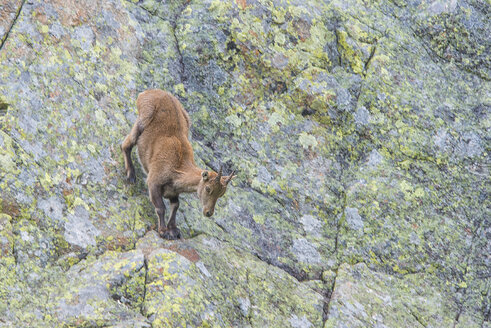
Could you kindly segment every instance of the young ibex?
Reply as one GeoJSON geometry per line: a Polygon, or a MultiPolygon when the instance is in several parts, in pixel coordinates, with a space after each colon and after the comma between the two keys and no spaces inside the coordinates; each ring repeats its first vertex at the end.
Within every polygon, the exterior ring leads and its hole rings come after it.
{"type": "Polygon", "coordinates": [[[177,99],[173,95],[161,90],[156,89],[145,91],[139,94],[137,101],[138,117],[130,133],[124,140],[121,146],[123,152],[127,177],[130,184],[135,182],[135,172],[131,157],[131,153],[133,146],[137,145],[139,158],[144,170],[147,174],[147,182],[150,199],[154,206],[158,217],[157,228],[160,235],[168,239],[180,239],[180,232],[176,225],[176,213],[179,206],[179,194],[185,192],[197,192],[202,205],[204,215],[208,217],[212,216],[217,199],[225,194],[228,183],[235,177],[233,172],[230,176],[222,176],[222,167],[217,173],[200,169],[195,164],[193,152],[188,136],[190,121],[188,114],[177,99]],[[171,208],[170,218],[166,226],[165,221],[165,207],[162,197],[169,199],[171,208]]]}

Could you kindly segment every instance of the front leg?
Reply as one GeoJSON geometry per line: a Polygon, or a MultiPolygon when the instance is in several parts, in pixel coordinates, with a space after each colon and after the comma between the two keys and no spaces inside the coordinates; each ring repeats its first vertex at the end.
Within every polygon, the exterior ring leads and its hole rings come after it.
{"type": "Polygon", "coordinates": [[[149,189],[149,193],[150,199],[153,204],[155,208],[155,211],[158,217],[157,226],[157,232],[161,235],[165,227],[165,211],[166,209],[162,197],[162,186],[159,184],[152,181],[149,176],[147,180],[148,185],[149,189]]]}
{"type": "Polygon", "coordinates": [[[169,199],[171,208],[170,218],[167,225],[167,228],[161,237],[172,240],[181,238],[180,230],[177,228],[176,223],[176,214],[179,207],[179,200],[178,195],[177,197],[171,198],[169,199]]]}

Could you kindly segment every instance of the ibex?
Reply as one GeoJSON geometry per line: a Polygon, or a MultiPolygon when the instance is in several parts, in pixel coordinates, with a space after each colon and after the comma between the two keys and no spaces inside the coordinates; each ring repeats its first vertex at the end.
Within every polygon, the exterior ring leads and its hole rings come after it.
{"type": "Polygon", "coordinates": [[[216,202],[226,191],[228,183],[235,177],[233,172],[230,176],[222,176],[222,170],[221,165],[218,173],[201,169],[196,166],[192,149],[188,136],[190,125],[190,118],[179,101],[171,94],[161,90],[156,89],[145,91],[139,94],[137,101],[138,117],[130,132],[123,141],[121,148],[123,153],[127,178],[130,183],[134,183],[136,179],[134,167],[131,158],[132,148],[137,145],[139,158],[147,177],[149,197],[154,206],[158,217],[157,230],[161,237],[168,239],[180,239],[180,232],[176,225],[176,215],[179,205],[179,193],[197,192],[202,206],[203,214],[208,217],[213,215],[216,202]],[[169,199],[171,208],[170,218],[166,226],[164,217],[166,209],[162,197],[169,199]]]}

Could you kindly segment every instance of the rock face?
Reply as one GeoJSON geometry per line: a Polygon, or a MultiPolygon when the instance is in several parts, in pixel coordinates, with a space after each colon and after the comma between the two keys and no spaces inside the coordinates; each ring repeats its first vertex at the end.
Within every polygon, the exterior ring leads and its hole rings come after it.
{"type": "Polygon", "coordinates": [[[491,327],[491,238],[489,180],[491,114],[489,2],[477,0],[437,1],[198,0],[157,1],[119,0],[36,0],[0,1],[0,326],[13,327],[103,326],[128,327],[491,327]],[[222,162],[226,171],[237,168],[238,176],[210,219],[202,216],[196,196],[183,194],[177,218],[184,240],[163,241],[151,230],[157,220],[148,198],[142,170],[137,168],[137,185],[125,184],[120,143],[136,118],[135,100],[138,93],[149,88],[167,89],[177,95],[191,116],[193,146],[198,166],[216,170],[222,162]]]}

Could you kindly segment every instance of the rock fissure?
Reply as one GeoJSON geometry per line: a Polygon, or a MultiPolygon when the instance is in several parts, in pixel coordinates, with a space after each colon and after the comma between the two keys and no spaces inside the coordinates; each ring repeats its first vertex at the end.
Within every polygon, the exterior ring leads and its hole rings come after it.
{"type": "Polygon", "coordinates": [[[191,2],[190,0],[187,0],[185,5],[181,6],[178,11],[170,22],[172,29],[172,34],[174,38],[175,47],[178,54],[179,70],[179,74],[180,82],[184,84],[187,80],[186,75],[186,71],[184,62],[184,58],[182,52],[179,39],[177,33],[179,26],[179,22],[178,22],[181,17],[184,10],[188,7],[191,2]]]}
{"type": "Polygon", "coordinates": [[[250,185],[249,189],[263,196],[274,199],[277,203],[283,207],[286,205],[285,201],[284,201],[281,199],[279,197],[270,195],[258,189],[251,186],[250,185]]]}
{"type": "MultiPolygon", "coordinates": [[[[484,227],[485,222],[486,221],[482,220],[479,226],[473,232],[469,250],[467,253],[468,255],[465,260],[465,270],[462,275],[462,279],[466,286],[462,288],[462,296],[460,300],[457,300],[458,310],[455,316],[453,327],[455,328],[459,322],[461,316],[463,312],[468,292],[468,287],[466,282],[469,271],[470,262],[473,256],[475,256],[476,238],[480,230],[485,228],[484,227]]],[[[483,301],[483,314],[485,310],[484,307],[487,306],[489,307],[491,303],[487,304],[483,301]]],[[[486,319],[486,314],[484,317],[484,322],[486,319]]]]}
{"type": "Polygon", "coordinates": [[[441,67],[440,63],[433,58],[438,55],[434,54],[432,50],[428,48],[424,41],[417,34],[415,30],[410,27],[414,37],[419,41],[420,45],[420,47],[424,50],[428,57],[440,71],[443,76],[448,80],[449,78],[446,73],[443,67],[441,67]]]}
{"type": "MultiPolygon", "coordinates": [[[[296,271],[296,270],[286,265],[283,265],[275,263],[272,260],[262,256],[258,253],[254,251],[253,250],[251,254],[252,254],[261,261],[267,263],[267,264],[275,267],[283,271],[287,274],[291,276],[300,282],[304,282],[309,280],[307,275],[305,273],[296,271]]],[[[246,250],[244,251],[249,251],[250,253],[250,250],[246,250]]]]}
{"type": "MultiPolygon", "coordinates": [[[[186,80],[184,59],[181,48],[179,39],[177,33],[179,26],[178,21],[181,16],[183,11],[188,7],[191,1],[187,0],[185,4],[180,6],[175,10],[167,17],[162,17],[158,12],[158,8],[152,11],[142,5],[138,4],[135,6],[141,9],[148,13],[150,16],[155,17],[161,20],[169,23],[174,46],[177,53],[179,66],[178,71],[179,82],[183,84],[186,80]]],[[[148,64],[152,64],[152,62],[145,58],[140,59],[148,64]]],[[[133,5],[135,4],[129,0],[123,0],[133,5]]]]}
{"type": "Polygon", "coordinates": [[[368,58],[364,64],[364,66],[363,73],[365,77],[368,73],[369,66],[373,57],[374,57],[376,50],[376,45],[375,43],[372,47],[368,58]]]}
{"type": "Polygon", "coordinates": [[[144,316],[148,318],[147,314],[146,316],[145,313],[145,302],[147,293],[148,273],[148,260],[146,256],[144,258],[144,267],[145,273],[143,285],[143,293],[142,302],[140,306],[140,313],[144,316]]]}
{"type": "Polygon", "coordinates": [[[213,222],[223,231],[221,232],[225,232],[226,234],[227,230],[226,227],[220,223],[216,221],[213,222]]]}
{"type": "Polygon", "coordinates": [[[338,221],[336,226],[336,230],[334,250],[334,255],[337,263],[334,272],[334,277],[331,286],[326,289],[324,296],[324,302],[323,311],[322,315],[324,324],[324,326],[329,318],[329,308],[332,296],[334,292],[336,286],[336,282],[338,275],[338,271],[341,264],[341,260],[339,257],[339,238],[340,230],[345,219],[346,214],[345,213],[347,207],[347,203],[346,186],[343,185],[343,190],[340,195],[343,203],[342,208],[342,212],[341,217],[338,221]]]}
{"type": "MultiPolygon", "coordinates": [[[[460,305],[454,320],[453,327],[454,328],[456,327],[458,323],[463,310],[463,304],[460,304],[460,305]]],[[[463,296],[465,297],[465,292],[464,290],[463,296]]]]}
{"type": "MultiPolygon", "coordinates": [[[[455,62],[453,57],[450,59],[443,56],[433,49],[431,48],[431,44],[423,39],[426,35],[423,31],[420,32],[411,27],[415,37],[419,39],[423,47],[431,60],[437,65],[439,65],[435,58],[442,61],[446,63],[450,63],[455,62]]],[[[458,61],[456,61],[456,66],[457,68],[470,74],[472,74],[485,81],[491,81],[491,78],[487,76],[483,73],[478,71],[477,72],[468,67],[463,65],[458,61]]],[[[451,44],[447,43],[441,52],[442,53],[446,53],[449,48],[451,44]]],[[[466,58],[462,59],[465,61],[466,58]]]]}
{"type": "Polygon", "coordinates": [[[324,303],[322,316],[324,324],[323,326],[325,326],[325,324],[329,318],[329,312],[330,308],[329,308],[332,297],[333,294],[336,287],[336,280],[338,275],[338,271],[339,267],[337,267],[334,272],[336,272],[335,273],[332,284],[331,284],[330,288],[327,288],[324,295],[324,303]]]}
{"type": "Polygon", "coordinates": [[[423,319],[418,316],[412,309],[410,305],[406,304],[404,304],[408,310],[409,314],[423,327],[425,328],[427,327],[427,323],[425,323],[423,319]]]}
{"type": "Polygon", "coordinates": [[[370,25],[359,17],[350,13],[348,13],[348,16],[353,19],[357,21],[368,28],[379,33],[383,36],[385,36],[387,35],[387,31],[381,30],[376,27],[374,26],[376,25],[370,25]]]}
{"type": "MultiPolygon", "coordinates": [[[[239,246],[227,240],[222,239],[215,235],[212,235],[206,232],[201,232],[196,234],[189,237],[189,239],[195,238],[201,235],[205,235],[216,239],[224,243],[232,245],[239,250],[250,253],[260,261],[277,268],[296,279],[297,281],[302,282],[313,280],[317,280],[320,279],[320,273],[315,279],[311,279],[305,274],[299,272],[292,268],[288,266],[275,263],[271,260],[263,256],[255,251],[245,248],[239,246]]],[[[221,226],[215,222],[215,224],[221,228],[221,226]]]]}
{"type": "Polygon", "coordinates": [[[22,0],[22,1],[19,7],[13,20],[3,38],[0,43],[0,51],[1,51],[5,43],[6,43],[11,31],[14,27],[21,13],[23,7],[26,1],[27,0],[22,0]]]}
{"type": "MultiPolygon", "coordinates": [[[[461,300],[457,300],[458,309],[454,319],[453,328],[455,328],[459,322],[461,316],[463,311],[467,293],[467,288],[461,288],[461,291],[459,290],[456,291],[462,293],[462,295],[461,300]]],[[[463,275],[464,280],[467,273],[468,267],[468,263],[470,256],[469,257],[467,260],[465,273],[463,275]]]]}
{"type": "MultiPolygon", "coordinates": [[[[488,324],[491,323],[491,300],[490,302],[483,304],[484,321],[483,322],[482,327],[485,327],[485,324],[488,323],[488,324]]],[[[490,290],[489,288],[484,296],[485,299],[489,300],[491,299],[490,290]]]]}
{"type": "Polygon", "coordinates": [[[176,49],[179,59],[178,58],[179,64],[179,72],[178,74],[180,78],[180,83],[184,83],[186,79],[185,74],[185,68],[183,56],[181,50],[181,49],[178,38],[176,34],[176,30],[178,27],[177,22],[177,18],[176,21],[172,23],[172,36],[173,34],[176,49]]]}
{"type": "MultiPolygon", "coordinates": [[[[249,277],[250,273],[249,269],[246,269],[246,278],[247,292],[248,298],[250,302],[250,306],[253,307],[255,306],[254,301],[253,294],[251,294],[250,288],[250,279],[249,277]]],[[[245,316],[250,325],[252,326],[252,322],[251,311],[248,309],[249,310],[245,316]]]]}
{"type": "MultiPolygon", "coordinates": [[[[339,52],[340,45],[341,47],[340,43],[339,34],[337,30],[334,30],[334,32],[336,48],[339,52]]],[[[341,67],[342,67],[342,57],[340,53],[337,57],[338,59],[338,66],[341,67]]]]}
{"type": "Polygon", "coordinates": [[[337,222],[336,227],[335,241],[334,248],[334,255],[336,259],[336,260],[339,264],[341,262],[339,256],[339,236],[341,228],[343,224],[346,220],[346,213],[347,203],[346,186],[343,186],[343,190],[341,193],[342,203],[343,201],[341,216],[337,222]]]}
{"type": "MultiPolygon", "coordinates": [[[[184,220],[184,222],[185,222],[189,232],[190,230],[191,232],[191,226],[188,221],[187,217],[183,212],[181,216],[184,220]]],[[[195,236],[190,236],[190,238],[192,238],[195,236]]]]}

